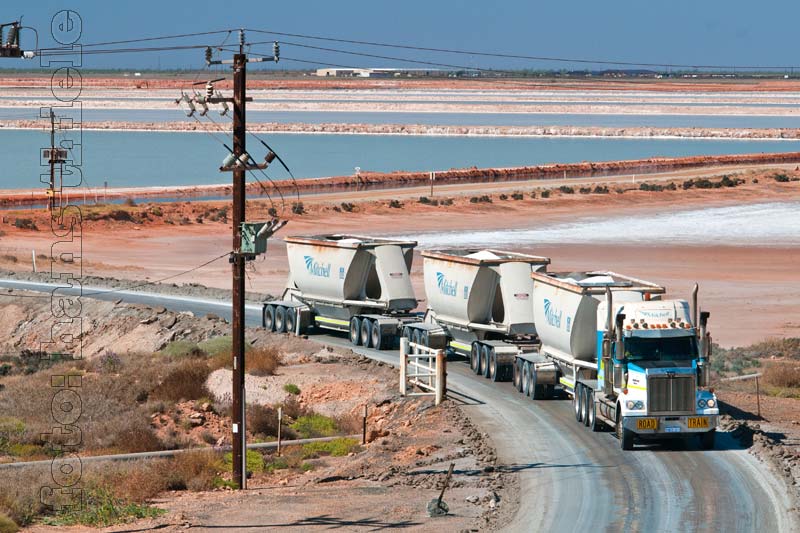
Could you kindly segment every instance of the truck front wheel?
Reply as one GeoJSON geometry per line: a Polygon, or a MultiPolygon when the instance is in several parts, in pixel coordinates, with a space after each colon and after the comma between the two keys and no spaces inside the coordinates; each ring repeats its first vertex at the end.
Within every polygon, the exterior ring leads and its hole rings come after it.
{"type": "Polygon", "coordinates": [[[700,435],[700,439],[701,447],[705,450],[712,450],[715,445],[715,435],[716,431],[717,430],[713,429],[707,432],[700,435]]]}
{"type": "Polygon", "coordinates": [[[621,449],[625,451],[633,450],[634,445],[634,433],[630,430],[624,429],[622,422],[622,418],[619,413],[621,407],[617,407],[616,429],[616,433],[619,439],[621,449]]]}

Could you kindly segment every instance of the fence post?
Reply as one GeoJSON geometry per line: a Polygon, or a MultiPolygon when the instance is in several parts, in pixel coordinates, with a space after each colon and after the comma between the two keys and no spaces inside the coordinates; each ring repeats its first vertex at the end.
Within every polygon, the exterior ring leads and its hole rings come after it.
{"type": "Polygon", "coordinates": [[[761,414],[760,403],[760,392],[758,375],[756,375],[755,380],[756,387],[757,403],[757,414],[760,420],[762,418],[761,414]]]}
{"type": "Polygon", "coordinates": [[[435,405],[439,405],[444,400],[446,389],[446,360],[444,350],[437,350],[436,354],[435,373],[436,384],[435,385],[435,405]]]}
{"type": "Polygon", "coordinates": [[[408,346],[409,340],[405,337],[401,337],[400,342],[400,392],[401,396],[406,396],[407,392],[407,378],[406,374],[407,372],[408,346]]]}
{"type": "Polygon", "coordinates": [[[363,422],[362,427],[362,445],[366,445],[367,427],[367,422],[368,408],[366,403],[364,406],[363,422]]]}
{"type": "Polygon", "coordinates": [[[277,456],[280,457],[281,453],[281,437],[282,415],[282,407],[278,406],[278,417],[277,440],[277,456]]]}

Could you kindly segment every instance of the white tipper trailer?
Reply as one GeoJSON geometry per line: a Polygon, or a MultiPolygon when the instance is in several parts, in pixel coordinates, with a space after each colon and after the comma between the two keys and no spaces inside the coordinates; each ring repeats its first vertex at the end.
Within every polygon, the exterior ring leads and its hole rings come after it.
{"type": "Polygon", "coordinates": [[[546,399],[553,385],[558,384],[572,397],[576,420],[598,432],[606,424],[616,431],[623,450],[633,449],[635,439],[699,436],[703,449],[713,448],[719,412],[716,397],[708,385],[710,338],[706,329],[709,312],[700,313],[698,328],[697,285],[693,293],[692,310],[685,299],[660,299],[666,289],[655,284],[612,272],[594,271],[561,273],[533,271],[533,315],[541,345],[537,351],[517,355],[514,379],[516,389],[535,399],[546,399]]]}
{"type": "Polygon", "coordinates": [[[416,242],[345,234],[328,234],[308,237],[289,237],[285,239],[290,273],[286,288],[281,299],[263,302],[262,324],[271,331],[303,333],[312,327],[349,332],[352,343],[380,349],[392,346],[405,323],[420,320],[420,315],[412,312],[418,304],[409,276],[416,242]]]}
{"type": "Polygon", "coordinates": [[[448,350],[468,358],[474,372],[495,381],[511,381],[515,358],[519,352],[534,349],[536,336],[532,303],[533,282],[530,274],[545,268],[550,262],[550,258],[492,249],[450,249],[422,252],[424,264],[424,283],[427,300],[427,309],[423,322],[405,325],[403,335],[415,343],[448,350]]]}

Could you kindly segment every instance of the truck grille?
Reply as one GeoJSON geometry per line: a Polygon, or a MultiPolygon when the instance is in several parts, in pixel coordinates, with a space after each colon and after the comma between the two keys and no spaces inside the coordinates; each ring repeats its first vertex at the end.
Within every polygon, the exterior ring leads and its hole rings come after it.
{"type": "Polygon", "coordinates": [[[695,376],[649,376],[647,388],[648,414],[690,414],[695,412],[695,376]]]}

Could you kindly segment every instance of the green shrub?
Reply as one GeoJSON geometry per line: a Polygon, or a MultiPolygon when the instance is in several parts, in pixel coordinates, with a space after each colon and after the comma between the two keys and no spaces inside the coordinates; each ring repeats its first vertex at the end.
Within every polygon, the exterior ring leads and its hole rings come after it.
{"type": "Polygon", "coordinates": [[[195,343],[185,340],[177,340],[167,344],[159,353],[171,358],[176,358],[185,357],[197,353],[199,346],[195,343]]]}
{"type": "Polygon", "coordinates": [[[574,192],[575,192],[573,188],[569,186],[560,186],[558,190],[565,194],[574,194],[574,192]]]}
{"type": "Polygon", "coordinates": [[[549,198],[551,193],[549,190],[543,190],[541,193],[541,197],[544,198],[549,198]]]}
{"type": "Polygon", "coordinates": [[[54,516],[46,519],[45,524],[60,526],[84,525],[104,527],[139,519],[156,517],[166,512],[166,511],[147,505],[126,502],[116,497],[107,489],[98,487],[90,490],[86,493],[83,505],[72,507],[66,507],[54,516]]]}
{"type": "Polygon", "coordinates": [[[340,438],[329,441],[314,442],[303,445],[303,455],[306,459],[321,455],[340,456],[344,456],[359,449],[359,444],[356,439],[348,438],[340,438]]]}
{"type": "Polygon", "coordinates": [[[301,215],[305,213],[305,209],[303,203],[301,202],[294,202],[291,209],[293,214],[301,215]]]}
{"type": "Polygon", "coordinates": [[[265,465],[265,471],[269,473],[273,473],[274,471],[279,470],[287,469],[290,467],[288,459],[285,457],[275,457],[272,461],[265,465]]]}
{"type": "Polygon", "coordinates": [[[601,186],[599,185],[594,188],[593,193],[596,194],[608,194],[609,190],[607,186],[601,186]]]}
{"type": "Polygon", "coordinates": [[[205,360],[191,359],[181,363],[169,372],[161,382],[152,391],[153,398],[178,402],[184,400],[196,400],[203,397],[212,396],[204,384],[210,373],[210,369],[205,360]]]}
{"type": "Polygon", "coordinates": [[[335,435],[337,430],[335,419],[318,414],[309,414],[298,417],[294,423],[290,425],[290,428],[297,432],[301,438],[305,438],[326,437],[335,435]]]}
{"type": "Polygon", "coordinates": [[[503,201],[508,200],[508,196],[505,194],[500,194],[499,197],[500,200],[503,201]]]}
{"type": "Polygon", "coordinates": [[[591,192],[591,188],[589,187],[582,187],[579,189],[579,193],[582,194],[590,194],[591,192]]]}
{"type": "MultiPolygon", "coordinates": [[[[265,467],[264,458],[260,453],[254,450],[247,450],[246,455],[246,468],[248,472],[257,473],[263,472],[265,467]]],[[[232,452],[229,452],[224,455],[224,463],[226,468],[232,468],[232,452]]]]}
{"type": "Polygon", "coordinates": [[[403,205],[399,200],[393,199],[394,200],[390,200],[389,204],[388,204],[390,208],[401,208],[404,206],[403,205]]]}
{"type": "Polygon", "coordinates": [[[776,182],[785,183],[789,182],[790,180],[791,182],[790,177],[783,173],[779,173],[774,175],[773,178],[776,182]]]}
{"type": "Polygon", "coordinates": [[[524,198],[523,194],[519,192],[514,192],[513,194],[512,192],[511,198],[516,201],[523,200],[524,198]]]}
{"type": "Polygon", "coordinates": [[[300,393],[300,388],[296,385],[292,383],[288,383],[283,386],[284,391],[290,394],[297,395],[301,394],[300,393]]]}

